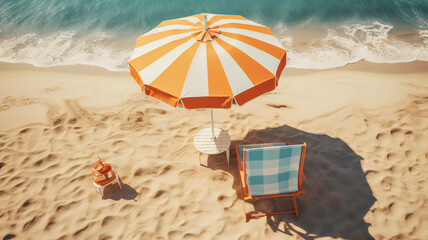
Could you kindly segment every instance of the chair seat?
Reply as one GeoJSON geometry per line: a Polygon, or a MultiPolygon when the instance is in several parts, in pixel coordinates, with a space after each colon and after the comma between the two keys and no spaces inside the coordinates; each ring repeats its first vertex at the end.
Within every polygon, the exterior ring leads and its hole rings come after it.
{"type": "Polygon", "coordinates": [[[246,161],[246,170],[247,176],[246,180],[249,188],[249,194],[253,196],[262,195],[270,195],[290,193],[298,191],[298,180],[301,150],[302,149],[301,145],[284,145],[282,146],[276,146],[246,149],[247,154],[246,161]]]}

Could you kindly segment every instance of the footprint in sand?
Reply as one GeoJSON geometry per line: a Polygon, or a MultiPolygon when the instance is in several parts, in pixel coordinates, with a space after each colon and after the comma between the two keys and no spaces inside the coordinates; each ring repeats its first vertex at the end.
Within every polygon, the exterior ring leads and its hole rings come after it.
{"type": "Polygon", "coordinates": [[[166,111],[162,109],[152,108],[147,108],[145,111],[150,114],[151,113],[162,115],[166,114],[166,111]]]}
{"type": "Polygon", "coordinates": [[[392,138],[393,142],[397,143],[402,142],[403,142],[404,138],[404,131],[402,129],[398,128],[394,128],[390,130],[390,134],[392,138]]]}
{"type": "Polygon", "coordinates": [[[36,203],[37,202],[32,199],[28,199],[20,206],[22,207],[18,208],[17,213],[23,213],[29,211],[33,209],[32,205],[36,203]]]}
{"type": "Polygon", "coordinates": [[[388,161],[391,161],[395,162],[399,160],[399,154],[398,154],[394,152],[389,152],[391,153],[387,153],[386,157],[388,161]]]}
{"type": "Polygon", "coordinates": [[[14,234],[9,234],[11,233],[7,234],[6,234],[3,239],[3,240],[7,240],[15,238],[17,236],[14,234]]]}
{"type": "Polygon", "coordinates": [[[124,140],[117,140],[112,143],[108,145],[110,145],[109,149],[115,154],[116,154],[120,156],[127,156],[131,155],[134,151],[135,150],[133,146],[126,141],[124,140]]]}
{"type": "Polygon", "coordinates": [[[83,227],[74,233],[73,236],[75,237],[82,233],[84,231],[89,227],[89,224],[87,224],[87,225],[83,227]]]}
{"type": "Polygon", "coordinates": [[[44,88],[42,91],[46,93],[51,93],[57,91],[61,89],[59,86],[55,86],[57,87],[48,88],[44,88]]]}
{"type": "Polygon", "coordinates": [[[381,182],[381,185],[383,189],[387,191],[391,189],[393,182],[393,178],[389,176],[385,177],[384,177],[381,182]]]}
{"type": "Polygon", "coordinates": [[[104,218],[101,225],[104,226],[109,225],[114,219],[114,217],[112,216],[108,216],[104,217],[104,218]]]}
{"type": "Polygon", "coordinates": [[[217,199],[217,200],[222,206],[226,208],[230,208],[237,200],[236,198],[222,195],[220,195],[217,199]]]}
{"type": "Polygon", "coordinates": [[[391,142],[391,138],[389,134],[381,132],[382,133],[378,133],[376,136],[377,142],[378,140],[379,145],[383,146],[387,145],[391,142]]]}
{"type": "Polygon", "coordinates": [[[34,216],[31,220],[25,223],[22,230],[25,232],[26,231],[30,230],[33,225],[34,227],[34,224],[36,224],[38,219],[41,217],[37,216],[34,216]]]}
{"type": "Polygon", "coordinates": [[[34,163],[33,166],[37,167],[41,167],[45,166],[50,163],[54,162],[57,158],[58,157],[54,154],[48,154],[48,155],[42,158],[34,163]]]}
{"type": "Polygon", "coordinates": [[[49,220],[44,229],[44,231],[49,231],[55,224],[56,223],[54,215],[53,217],[52,215],[49,219],[49,220]]]}
{"type": "Polygon", "coordinates": [[[290,106],[283,104],[266,104],[266,106],[279,109],[282,108],[291,108],[290,106]]]}
{"type": "Polygon", "coordinates": [[[68,121],[68,124],[73,125],[77,123],[78,121],[78,119],[73,117],[74,118],[70,118],[68,121]]]}
{"type": "Polygon", "coordinates": [[[127,118],[128,122],[134,122],[138,123],[143,122],[144,113],[141,111],[137,111],[136,113],[132,114],[127,118]]]}

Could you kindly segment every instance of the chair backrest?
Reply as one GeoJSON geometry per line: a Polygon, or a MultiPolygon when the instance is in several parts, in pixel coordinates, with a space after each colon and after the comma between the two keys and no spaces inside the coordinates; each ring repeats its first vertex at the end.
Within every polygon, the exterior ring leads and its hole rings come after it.
{"type": "Polygon", "coordinates": [[[291,145],[255,148],[248,149],[245,146],[245,158],[246,172],[247,176],[246,181],[248,185],[250,195],[266,195],[281,194],[293,192],[300,190],[303,163],[301,167],[302,152],[304,152],[303,148],[305,144],[301,145],[291,145]]]}
{"type": "Polygon", "coordinates": [[[277,146],[284,146],[287,144],[282,142],[278,142],[276,143],[264,143],[256,144],[242,145],[238,145],[238,149],[239,153],[238,154],[238,159],[239,157],[241,164],[242,169],[244,165],[243,160],[243,149],[245,148],[246,150],[254,148],[270,147],[277,146]]]}

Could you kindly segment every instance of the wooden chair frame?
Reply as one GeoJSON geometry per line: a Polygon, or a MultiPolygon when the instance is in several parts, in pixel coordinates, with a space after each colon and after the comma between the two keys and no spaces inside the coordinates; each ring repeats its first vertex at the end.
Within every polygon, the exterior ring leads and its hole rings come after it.
{"type": "MultiPolygon", "coordinates": [[[[245,220],[247,223],[251,217],[256,217],[273,215],[291,213],[295,213],[298,219],[298,211],[296,199],[296,196],[299,196],[301,194],[306,193],[306,191],[301,189],[302,181],[306,179],[306,178],[303,172],[304,162],[306,150],[306,145],[305,141],[302,145],[301,159],[299,168],[298,181],[298,191],[282,194],[267,195],[263,195],[251,196],[249,193],[248,185],[246,183],[246,148],[243,149],[243,166],[241,166],[241,163],[238,145],[236,145],[236,150],[239,168],[240,174],[241,191],[241,195],[243,202],[243,208],[245,220]],[[282,197],[287,197],[292,195],[294,206],[294,211],[288,211],[265,213],[247,213],[245,209],[245,200],[282,197]]],[[[290,145],[287,140],[286,145],[290,145]]]]}

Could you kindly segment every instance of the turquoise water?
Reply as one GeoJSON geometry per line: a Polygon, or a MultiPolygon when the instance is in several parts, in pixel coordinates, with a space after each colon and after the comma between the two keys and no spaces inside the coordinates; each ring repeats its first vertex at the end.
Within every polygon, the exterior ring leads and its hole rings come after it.
{"type": "Polygon", "coordinates": [[[274,34],[280,39],[290,58],[288,67],[301,68],[328,68],[340,66],[363,59],[374,62],[405,62],[417,60],[428,61],[428,0],[301,0],[297,1],[285,0],[249,0],[245,1],[227,0],[205,1],[189,0],[175,1],[159,0],[155,1],[111,0],[46,0],[42,1],[20,0],[0,0],[0,61],[9,62],[25,62],[40,66],[68,65],[77,63],[101,66],[111,70],[126,70],[128,60],[137,37],[159,24],[162,20],[178,18],[203,12],[223,14],[238,14],[271,28],[274,34]]]}

